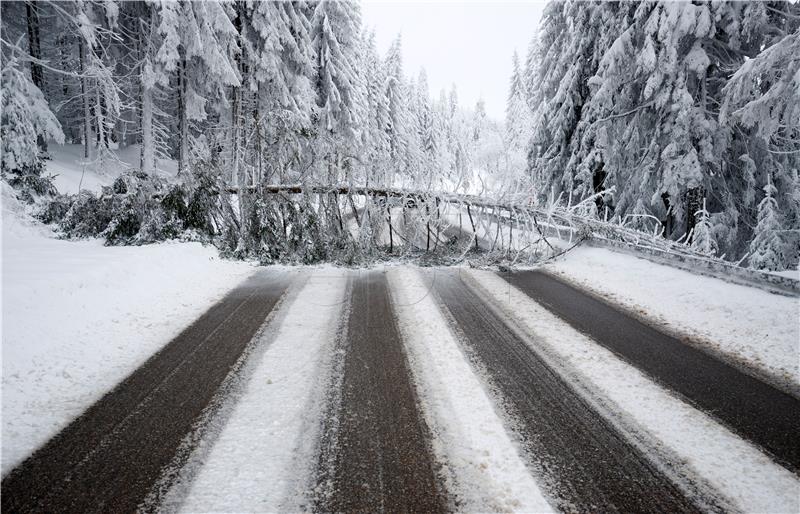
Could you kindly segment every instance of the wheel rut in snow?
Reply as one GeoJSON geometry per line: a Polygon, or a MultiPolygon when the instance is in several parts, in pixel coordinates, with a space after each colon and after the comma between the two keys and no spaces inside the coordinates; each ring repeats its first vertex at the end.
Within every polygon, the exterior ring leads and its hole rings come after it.
{"type": "Polygon", "coordinates": [[[438,512],[447,510],[446,496],[438,478],[430,440],[430,434],[420,411],[417,396],[391,305],[386,277],[383,272],[372,271],[358,274],[352,283],[351,303],[345,335],[340,344],[343,351],[340,388],[332,393],[329,414],[324,421],[322,442],[317,475],[317,492],[314,499],[315,510],[327,512],[438,512]]]}
{"type": "Polygon", "coordinates": [[[471,363],[484,373],[499,402],[510,416],[509,426],[518,436],[536,473],[560,510],[586,512],[693,512],[698,510],[670,480],[629,443],[598,413],[583,400],[564,379],[551,368],[497,315],[463,282],[457,273],[439,270],[432,283],[437,295],[460,331],[459,341],[471,363]]]}
{"type": "Polygon", "coordinates": [[[546,273],[535,271],[500,274],[507,281],[574,327],[654,379],[663,386],[675,392],[737,433],[760,447],[781,464],[796,473],[800,472],[800,400],[740,371],[702,351],[665,334],[604,302],[581,291],[546,273]]]}
{"type": "Polygon", "coordinates": [[[41,448],[2,479],[2,511],[7,512],[133,512],[145,499],[175,457],[183,440],[193,429],[220,386],[290,283],[289,275],[259,272],[230,293],[41,448]]]}

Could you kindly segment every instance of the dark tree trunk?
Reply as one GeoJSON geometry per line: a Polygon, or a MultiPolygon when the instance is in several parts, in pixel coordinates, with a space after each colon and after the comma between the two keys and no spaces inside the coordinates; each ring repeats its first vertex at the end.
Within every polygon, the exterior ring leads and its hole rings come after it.
{"type": "Polygon", "coordinates": [[[697,221],[696,214],[698,210],[700,210],[703,195],[702,188],[697,187],[688,190],[686,193],[686,232],[687,234],[691,233],[696,226],[697,221]]]}
{"type": "Polygon", "coordinates": [[[674,215],[670,200],[669,193],[662,193],[662,200],[666,209],[666,214],[665,219],[661,221],[663,227],[664,233],[664,237],[667,238],[672,234],[674,226],[674,215]]]}
{"type": "MultiPolygon", "coordinates": [[[[32,81],[44,94],[44,81],[42,68],[38,61],[41,57],[39,22],[39,7],[36,1],[30,1],[26,3],[27,19],[27,29],[30,55],[34,59],[31,63],[31,75],[32,81]]],[[[40,134],[37,139],[38,146],[43,152],[47,152],[47,142],[40,134]]]]}
{"type": "Polygon", "coordinates": [[[85,75],[86,65],[86,53],[85,42],[79,40],[79,49],[81,80],[81,92],[83,112],[84,145],[84,158],[88,159],[90,155],[90,144],[91,120],[88,93],[88,80],[85,75]]]}

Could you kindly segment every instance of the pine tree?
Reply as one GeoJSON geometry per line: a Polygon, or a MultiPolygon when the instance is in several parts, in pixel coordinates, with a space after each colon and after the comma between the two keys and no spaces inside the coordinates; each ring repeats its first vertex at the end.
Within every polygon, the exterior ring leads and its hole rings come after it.
{"type": "Polygon", "coordinates": [[[506,126],[507,138],[512,146],[520,148],[527,146],[531,131],[532,123],[532,118],[528,102],[528,95],[519,62],[518,54],[515,51],[513,55],[513,68],[506,110],[506,126]]]}
{"type": "Polygon", "coordinates": [[[704,197],[702,208],[695,214],[697,221],[693,234],[692,247],[705,255],[715,255],[717,251],[717,245],[712,230],[710,215],[706,208],[706,200],[704,197]]]}
{"type": "Polygon", "coordinates": [[[750,253],[749,263],[752,268],[768,270],[780,270],[785,269],[786,261],[783,242],[780,236],[781,224],[777,203],[774,197],[777,191],[770,179],[764,188],[765,196],[758,206],[758,223],[755,229],[753,238],[749,245],[750,253]]]}
{"type": "Polygon", "coordinates": [[[364,87],[358,72],[359,64],[360,11],[357,4],[348,0],[321,0],[315,8],[311,22],[312,45],[317,59],[315,84],[317,104],[319,110],[320,134],[323,138],[322,145],[327,146],[330,152],[326,158],[327,180],[331,182],[339,179],[338,174],[342,167],[350,166],[349,159],[343,158],[355,153],[354,143],[358,141],[362,121],[359,117],[359,106],[363,101],[364,87]]]}
{"type": "Polygon", "coordinates": [[[179,2],[165,2],[161,4],[159,32],[163,39],[155,57],[167,73],[175,74],[178,92],[178,149],[177,153],[179,173],[187,172],[189,164],[190,123],[205,121],[209,115],[207,108],[209,104],[219,111],[227,102],[226,87],[239,87],[240,83],[233,56],[238,50],[236,39],[237,32],[223,6],[216,2],[195,2],[183,0],[179,2]]]}
{"type": "Polygon", "coordinates": [[[59,143],[64,143],[64,136],[58,121],[45,100],[43,94],[21,67],[17,56],[3,59],[2,78],[3,87],[0,132],[2,143],[2,174],[10,173],[25,174],[34,172],[38,176],[38,167],[42,157],[41,148],[36,141],[52,139],[59,143]]]}
{"type": "Polygon", "coordinates": [[[364,135],[364,146],[367,157],[367,166],[365,177],[368,184],[377,182],[377,185],[388,185],[387,177],[390,160],[390,146],[389,135],[387,131],[390,121],[387,99],[385,95],[384,86],[386,81],[384,69],[375,45],[375,35],[373,31],[367,38],[363,45],[364,53],[364,77],[366,96],[366,115],[364,135]]]}
{"type": "Polygon", "coordinates": [[[401,37],[398,35],[391,45],[384,62],[385,76],[385,85],[384,92],[387,102],[389,120],[386,128],[390,150],[390,157],[394,165],[394,175],[409,175],[410,162],[409,155],[409,136],[408,131],[411,126],[409,112],[407,88],[403,71],[401,43],[401,37]]]}

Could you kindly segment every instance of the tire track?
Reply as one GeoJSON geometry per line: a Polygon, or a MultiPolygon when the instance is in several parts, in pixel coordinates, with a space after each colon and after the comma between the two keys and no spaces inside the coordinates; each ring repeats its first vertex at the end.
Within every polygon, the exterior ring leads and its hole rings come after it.
{"type": "Polygon", "coordinates": [[[594,410],[509,327],[454,272],[438,271],[434,286],[437,295],[457,326],[464,351],[474,366],[483,371],[504,409],[511,417],[511,427],[517,434],[537,475],[544,481],[543,485],[561,510],[585,512],[694,512],[698,510],[673,483],[628,442],[599,414],[594,410]]]}
{"type": "Polygon", "coordinates": [[[447,510],[446,497],[437,475],[428,429],[419,410],[417,397],[390,301],[386,276],[381,272],[371,271],[359,275],[353,280],[351,302],[345,337],[342,341],[343,360],[340,391],[332,393],[329,414],[325,419],[318,471],[315,510],[326,512],[371,512],[378,511],[401,512],[438,512],[447,510]]]}
{"type": "Polygon", "coordinates": [[[640,370],[668,389],[678,394],[772,456],[780,464],[797,474],[800,470],[800,400],[736,369],[704,352],[663,333],[546,273],[534,270],[501,275],[504,279],[578,330],[640,370]]]}
{"type": "Polygon", "coordinates": [[[289,276],[263,272],[255,275],[235,289],[51,440],[7,475],[2,482],[2,510],[9,512],[132,512],[143,501],[174,456],[185,436],[189,434],[251,339],[282,296],[290,281],[289,276]]]}

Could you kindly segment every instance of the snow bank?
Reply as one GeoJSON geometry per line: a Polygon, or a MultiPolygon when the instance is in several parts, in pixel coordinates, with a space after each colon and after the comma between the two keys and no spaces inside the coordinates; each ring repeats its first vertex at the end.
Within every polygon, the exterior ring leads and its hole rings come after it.
{"type": "Polygon", "coordinates": [[[800,298],[783,296],[658,264],[628,255],[598,248],[583,247],[571,251],[564,258],[546,265],[545,269],[616,303],[638,315],[653,321],[671,331],[687,335],[712,349],[790,384],[795,388],[800,387],[800,298]]]}
{"type": "Polygon", "coordinates": [[[347,284],[347,271],[323,268],[314,272],[284,313],[273,333],[268,330],[261,335],[262,352],[251,355],[253,371],[229,418],[194,480],[180,510],[192,512],[297,512],[309,509],[303,502],[316,459],[314,451],[320,425],[320,417],[325,395],[320,389],[327,375],[325,365],[334,344],[347,284]]]}
{"type": "Polygon", "coordinates": [[[388,275],[394,306],[425,415],[433,434],[434,449],[449,479],[448,490],[457,497],[459,510],[470,512],[490,511],[549,512],[553,510],[528,471],[515,446],[495,412],[491,401],[463,355],[455,338],[426,285],[416,271],[404,267],[391,270],[388,275]]]}
{"type": "MultiPolygon", "coordinates": [[[[101,161],[96,159],[84,159],[84,150],[82,145],[76,144],[57,145],[51,144],[48,149],[51,159],[46,162],[46,172],[55,176],[54,182],[59,192],[66,194],[74,194],[81,190],[99,191],[102,186],[110,186],[116,178],[123,172],[130,169],[139,168],[139,146],[135,145],[126,147],[112,152],[112,156],[101,161]]],[[[176,163],[171,160],[158,159],[158,174],[167,178],[175,176],[177,169],[176,163]]]]}
{"type": "Polygon", "coordinates": [[[105,247],[97,240],[74,242],[55,240],[48,229],[25,217],[22,206],[14,199],[13,190],[3,182],[2,275],[2,468],[3,474],[55,434],[136,368],[253,271],[252,265],[219,260],[216,249],[195,243],[175,243],[136,247],[105,247]]]}
{"type": "Polygon", "coordinates": [[[622,412],[659,444],[664,445],[677,460],[675,464],[679,470],[685,467],[703,479],[742,512],[797,512],[800,508],[800,480],[790,472],[772,461],[756,447],[738,437],[703,413],[671,395],[640,372],[573,328],[492,272],[468,270],[466,275],[473,279],[481,293],[520,324],[523,330],[535,336],[535,344],[561,364],[555,366],[578,372],[586,388],[611,401],[614,409],[622,412]]]}

